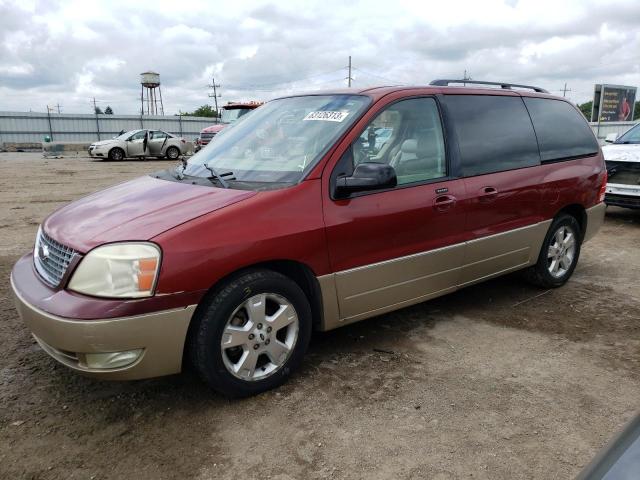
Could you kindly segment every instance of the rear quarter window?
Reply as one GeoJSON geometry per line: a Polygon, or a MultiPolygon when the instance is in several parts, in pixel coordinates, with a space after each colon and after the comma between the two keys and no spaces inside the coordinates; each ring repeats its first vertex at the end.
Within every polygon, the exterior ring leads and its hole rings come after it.
{"type": "Polygon", "coordinates": [[[540,155],[543,162],[555,161],[596,154],[598,150],[598,144],[589,126],[583,116],[570,104],[561,100],[526,97],[524,101],[532,119],[540,148],[540,155]]]}
{"type": "Polygon", "coordinates": [[[447,95],[445,100],[448,112],[452,119],[457,134],[462,166],[462,172],[465,177],[540,165],[540,157],[535,134],[529,115],[521,97],[485,95],[447,95]]]}

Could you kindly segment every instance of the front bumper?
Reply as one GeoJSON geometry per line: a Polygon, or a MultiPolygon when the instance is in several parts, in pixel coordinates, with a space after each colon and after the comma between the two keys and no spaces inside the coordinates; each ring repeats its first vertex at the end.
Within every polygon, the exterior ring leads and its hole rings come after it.
{"type": "Polygon", "coordinates": [[[101,147],[90,146],[88,149],[88,153],[90,157],[105,157],[107,153],[108,152],[104,151],[101,147]]]}
{"type": "Polygon", "coordinates": [[[173,374],[181,371],[184,345],[189,324],[196,305],[135,316],[97,320],[76,320],[52,315],[28,303],[21,295],[12,275],[11,284],[17,311],[40,345],[48,354],[61,363],[79,372],[98,378],[112,380],[132,380],[173,374]],[[115,368],[92,368],[87,365],[86,354],[97,353],[122,352],[131,350],[142,350],[138,357],[130,364],[115,368]]]}
{"type": "Polygon", "coordinates": [[[640,208],[640,185],[632,185],[608,183],[606,188],[605,199],[605,203],[608,205],[630,208],[640,208]]]}

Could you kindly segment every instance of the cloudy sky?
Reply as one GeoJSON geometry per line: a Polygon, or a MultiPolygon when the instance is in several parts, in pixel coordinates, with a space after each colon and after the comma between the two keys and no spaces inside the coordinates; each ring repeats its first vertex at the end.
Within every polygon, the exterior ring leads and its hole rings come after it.
{"type": "Polygon", "coordinates": [[[303,2],[284,0],[276,2],[183,0],[179,2],[147,1],[58,1],[0,0],[0,111],[46,111],[46,105],[61,104],[63,113],[90,113],[93,96],[103,109],[109,104],[117,114],[139,112],[139,73],[150,69],[160,73],[166,114],[189,111],[207,102],[212,75],[221,86],[222,101],[268,99],[285,93],[346,86],[348,55],[353,56],[353,85],[425,84],[435,78],[461,78],[465,70],[473,79],[535,84],[561,95],[565,81],[571,91],[566,94],[578,104],[591,98],[594,82],[640,86],[640,1],[536,0],[412,1],[337,1],[303,2]]]}

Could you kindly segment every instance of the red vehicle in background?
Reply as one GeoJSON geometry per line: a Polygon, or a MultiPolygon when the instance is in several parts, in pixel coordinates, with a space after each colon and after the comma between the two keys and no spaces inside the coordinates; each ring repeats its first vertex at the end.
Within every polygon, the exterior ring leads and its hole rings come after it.
{"type": "Polygon", "coordinates": [[[194,151],[197,152],[209,143],[213,137],[219,133],[225,127],[235,122],[240,118],[261,105],[265,102],[250,101],[250,102],[231,102],[224,106],[222,108],[220,123],[204,128],[195,142],[194,151]]]}

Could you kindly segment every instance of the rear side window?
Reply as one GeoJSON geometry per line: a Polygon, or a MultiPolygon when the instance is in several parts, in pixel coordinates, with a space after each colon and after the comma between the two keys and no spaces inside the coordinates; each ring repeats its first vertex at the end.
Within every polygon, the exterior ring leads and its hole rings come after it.
{"type": "Polygon", "coordinates": [[[598,153],[598,144],[591,130],[583,116],[569,103],[559,100],[539,98],[523,98],[531,116],[540,147],[541,161],[554,161],[598,153]]]}
{"type": "Polygon", "coordinates": [[[539,165],[540,161],[538,146],[532,124],[526,108],[521,97],[481,95],[446,95],[446,103],[457,133],[461,157],[463,176],[470,176],[539,165]]]}

